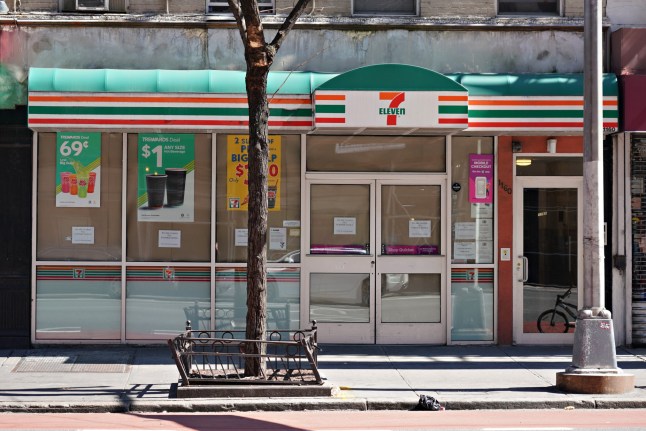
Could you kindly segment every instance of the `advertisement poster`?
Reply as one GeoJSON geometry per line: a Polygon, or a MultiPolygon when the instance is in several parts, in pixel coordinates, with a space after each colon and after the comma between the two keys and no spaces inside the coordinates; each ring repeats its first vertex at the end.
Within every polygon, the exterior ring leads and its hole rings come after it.
{"type": "MultiPolygon", "coordinates": [[[[249,140],[248,135],[229,135],[227,139],[227,207],[229,211],[247,211],[249,202],[248,187],[248,150],[249,140]]],[[[268,185],[268,211],[276,211],[280,210],[281,184],[280,185],[281,173],[281,136],[269,136],[268,185]]]]}
{"type": "Polygon", "coordinates": [[[493,203],[493,155],[489,154],[469,154],[469,203],[493,203]]]}
{"type": "Polygon", "coordinates": [[[138,192],[137,196],[138,216],[138,222],[194,222],[194,187],[195,183],[194,134],[140,134],[138,138],[138,192]]]}
{"type": "Polygon", "coordinates": [[[100,207],[101,136],[101,132],[58,132],[56,147],[56,207],[100,207]]]}

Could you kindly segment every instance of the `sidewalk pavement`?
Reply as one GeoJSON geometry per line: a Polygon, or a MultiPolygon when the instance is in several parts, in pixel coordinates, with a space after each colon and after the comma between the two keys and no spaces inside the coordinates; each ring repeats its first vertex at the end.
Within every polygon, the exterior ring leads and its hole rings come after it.
{"type": "Polygon", "coordinates": [[[409,410],[415,407],[421,394],[432,395],[447,409],[591,408],[646,408],[646,349],[617,348],[618,365],[624,372],[635,375],[635,391],[620,395],[583,395],[562,393],[555,388],[556,373],[565,370],[572,358],[572,347],[536,346],[425,346],[323,345],[318,364],[327,383],[339,388],[336,396],[313,398],[236,398],[176,399],[174,395],[179,375],[166,346],[61,346],[20,350],[0,350],[0,412],[186,412],[306,410],[368,410],[391,409],[409,410]]]}

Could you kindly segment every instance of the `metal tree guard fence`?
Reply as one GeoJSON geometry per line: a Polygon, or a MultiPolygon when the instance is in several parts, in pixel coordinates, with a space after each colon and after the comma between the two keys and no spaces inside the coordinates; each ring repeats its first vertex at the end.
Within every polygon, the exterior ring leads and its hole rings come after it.
{"type": "Polygon", "coordinates": [[[267,331],[262,341],[245,339],[245,331],[222,330],[218,331],[202,330],[192,330],[190,321],[186,321],[186,332],[167,341],[184,386],[216,384],[250,384],[323,385],[317,366],[317,328],[314,320],[311,328],[293,331],[285,330],[267,331]],[[245,376],[244,371],[245,360],[250,357],[260,357],[265,364],[263,376],[258,377],[245,376]],[[249,347],[253,344],[264,344],[263,354],[249,352],[255,351],[249,347]]]}

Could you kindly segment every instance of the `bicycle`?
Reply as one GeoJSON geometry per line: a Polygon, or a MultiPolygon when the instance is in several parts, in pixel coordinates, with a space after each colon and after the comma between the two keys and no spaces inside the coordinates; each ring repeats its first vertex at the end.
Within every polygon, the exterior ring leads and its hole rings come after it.
{"type": "Polygon", "coordinates": [[[564,293],[560,295],[557,294],[557,298],[554,308],[545,311],[540,314],[537,320],[537,325],[539,333],[565,333],[569,332],[570,328],[575,328],[577,305],[563,301],[570,296],[573,288],[571,285],[570,288],[564,293]],[[573,320],[571,323],[566,315],[566,312],[573,320]]]}

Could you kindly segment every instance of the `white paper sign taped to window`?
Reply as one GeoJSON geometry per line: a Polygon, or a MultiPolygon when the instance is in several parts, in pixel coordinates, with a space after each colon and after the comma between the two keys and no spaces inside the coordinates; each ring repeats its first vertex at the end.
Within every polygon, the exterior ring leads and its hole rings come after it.
{"type": "Polygon", "coordinates": [[[269,246],[270,250],[286,250],[287,234],[287,228],[270,228],[269,235],[269,242],[270,242],[269,246]]]}
{"type": "Polygon", "coordinates": [[[409,238],[431,238],[431,220],[409,220],[409,238]]]}
{"type": "Polygon", "coordinates": [[[181,248],[181,231],[177,230],[159,230],[158,239],[158,247],[163,248],[181,248]]]}
{"type": "Polygon", "coordinates": [[[72,244],[89,244],[94,245],[94,227],[90,226],[84,226],[82,227],[72,227],[72,244]]]}
{"type": "Polygon", "coordinates": [[[248,229],[244,228],[246,229],[235,229],[235,246],[247,246],[248,244],[248,229]]]}
{"type": "Polygon", "coordinates": [[[334,217],[334,235],[356,235],[356,217],[334,217]]]}

